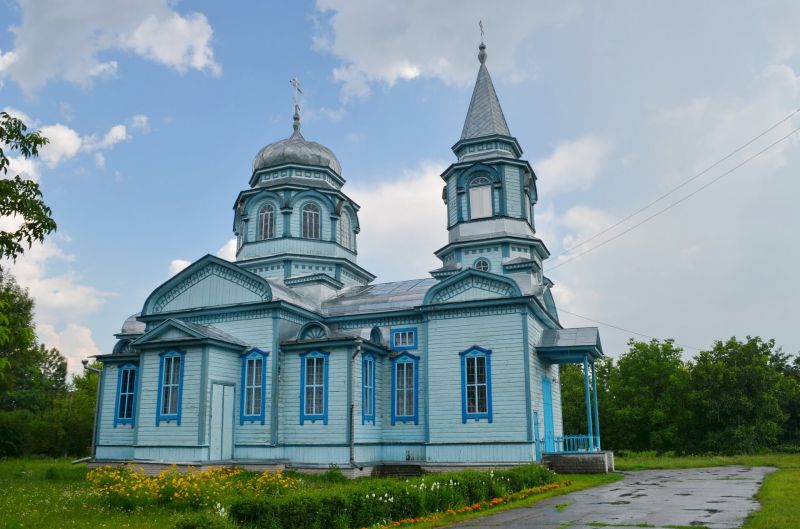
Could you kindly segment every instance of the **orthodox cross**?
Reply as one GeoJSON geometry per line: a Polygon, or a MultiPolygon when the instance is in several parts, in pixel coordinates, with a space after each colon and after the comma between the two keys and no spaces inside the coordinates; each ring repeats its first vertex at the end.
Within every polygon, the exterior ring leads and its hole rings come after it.
{"type": "Polygon", "coordinates": [[[481,44],[485,43],[484,42],[484,29],[483,25],[482,20],[479,20],[479,25],[481,36],[481,44]]]}
{"type": "Polygon", "coordinates": [[[294,90],[293,93],[293,99],[295,110],[295,112],[299,114],[299,95],[303,93],[301,88],[299,79],[295,77],[290,80],[290,84],[292,85],[294,90]]]}

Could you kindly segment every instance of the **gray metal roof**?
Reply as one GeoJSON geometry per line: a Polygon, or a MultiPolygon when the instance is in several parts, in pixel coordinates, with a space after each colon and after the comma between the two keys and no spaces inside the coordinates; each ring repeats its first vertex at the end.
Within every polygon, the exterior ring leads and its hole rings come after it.
{"type": "Polygon", "coordinates": [[[229,343],[245,346],[248,344],[247,343],[211,325],[202,325],[196,324],[180,319],[175,319],[175,321],[200,334],[208,338],[229,343]]]}
{"type": "Polygon", "coordinates": [[[460,140],[464,140],[493,135],[511,136],[489,73],[484,61],[486,57],[483,44],[479,56],[481,63],[460,140]]]}
{"type": "Polygon", "coordinates": [[[425,295],[430,288],[437,284],[438,280],[431,278],[423,279],[367,285],[347,288],[338,296],[324,302],[322,306],[328,316],[346,315],[385,311],[409,309],[422,304],[425,295]]]}
{"type": "Polygon", "coordinates": [[[119,333],[120,334],[143,334],[146,327],[144,323],[137,320],[137,318],[142,313],[138,312],[126,318],[119,333]]]}
{"type": "Polygon", "coordinates": [[[325,167],[340,175],[342,170],[340,163],[332,151],[319,143],[305,140],[299,130],[299,126],[289,138],[268,145],[262,149],[256,156],[253,163],[253,171],[256,171],[289,163],[325,167]]]}
{"type": "Polygon", "coordinates": [[[596,327],[586,327],[584,328],[550,329],[544,329],[536,348],[544,348],[571,347],[569,348],[581,347],[592,348],[596,347],[601,350],[599,332],[596,327]]]}

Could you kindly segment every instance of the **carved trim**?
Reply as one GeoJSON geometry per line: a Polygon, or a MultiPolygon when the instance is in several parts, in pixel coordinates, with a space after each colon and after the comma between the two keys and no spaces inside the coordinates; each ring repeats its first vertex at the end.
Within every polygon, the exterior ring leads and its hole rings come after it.
{"type": "Polygon", "coordinates": [[[213,275],[239,285],[260,297],[262,301],[270,301],[272,297],[271,292],[268,286],[253,278],[248,277],[243,274],[215,263],[206,266],[188,277],[160,296],[153,305],[153,312],[162,312],[167,305],[192,287],[204,279],[213,275]]]}

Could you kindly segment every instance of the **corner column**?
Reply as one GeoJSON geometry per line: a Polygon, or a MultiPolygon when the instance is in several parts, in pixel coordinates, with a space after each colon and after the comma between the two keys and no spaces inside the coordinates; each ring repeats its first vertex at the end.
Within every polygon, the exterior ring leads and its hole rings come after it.
{"type": "Polygon", "coordinates": [[[593,434],[592,407],[591,400],[591,394],[589,380],[589,368],[588,355],[584,357],[583,363],[585,394],[585,399],[587,416],[588,432],[588,442],[590,451],[594,451],[593,434]]]}
{"type": "Polygon", "coordinates": [[[596,444],[596,447],[599,451],[601,448],[600,435],[599,424],[598,401],[598,397],[596,381],[595,362],[594,364],[594,360],[591,364],[592,381],[594,412],[594,432],[596,444]]]}

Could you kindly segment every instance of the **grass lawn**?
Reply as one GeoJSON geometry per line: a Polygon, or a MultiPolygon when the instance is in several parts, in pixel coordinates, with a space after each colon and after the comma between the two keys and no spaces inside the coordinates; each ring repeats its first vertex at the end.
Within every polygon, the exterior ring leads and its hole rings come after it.
{"type": "Polygon", "coordinates": [[[676,457],[666,456],[658,457],[651,453],[633,454],[616,458],[616,469],[621,470],[634,470],[672,468],[693,468],[732,465],[759,466],[772,466],[779,470],[768,475],[756,497],[761,502],[761,509],[747,518],[743,529],[795,529],[800,526],[800,503],[796,500],[800,492],[800,454],[777,454],[730,456],[696,456],[676,457]]]}
{"type": "MultiPolygon", "coordinates": [[[[131,529],[156,527],[170,529],[182,514],[172,508],[153,506],[128,512],[115,508],[104,506],[93,497],[92,489],[86,478],[86,465],[71,465],[68,460],[37,459],[0,460],[0,529],[33,528],[96,528],[131,529]]],[[[447,515],[434,521],[414,524],[414,529],[422,529],[445,526],[464,520],[513,508],[527,506],[551,497],[614,481],[621,478],[617,475],[567,475],[560,477],[559,481],[572,480],[570,485],[520,500],[475,512],[447,515]]],[[[337,486],[332,482],[326,482],[324,478],[307,476],[304,486],[314,488],[337,486]]]]}

